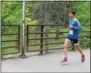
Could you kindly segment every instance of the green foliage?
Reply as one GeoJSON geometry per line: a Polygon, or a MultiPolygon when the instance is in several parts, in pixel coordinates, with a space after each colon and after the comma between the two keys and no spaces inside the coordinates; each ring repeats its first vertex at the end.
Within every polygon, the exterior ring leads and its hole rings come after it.
{"type": "MultiPolygon", "coordinates": [[[[90,27],[89,27],[90,26],[90,2],[75,2],[73,8],[77,11],[77,17],[81,24],[83,26],[83,25],[89,25],[89,26],[84,26],[84,27],[82,27],[82,29],[83,31],[90,31],[90,27]]],[[[82,48],[89,48],[90,47],[90,38],[89,37],[90,37],[90,32],[80,32],[80,36],[84,36],[84,37],[80,38],[80,43],[82,48]],[[85,37],[85,36],[89,36],[89,37],[85,37]]]]}
{"type": "MultiPolygon", "coordinates": [[[[26,12],[25,10],[26,14],[26,18],[29,18],[31,22],[31,18],[33,20],[37,20],[40,25],[42,24],[46,25],[47,24],[63,24],[66,20],[68,18],[68,14],[67,16],[69,10],[72,6],[72,3],[71,5],[72,2],[26,2],[26,12]]],[[[26,22],[27,23],[28,23],[27,19],[26,22]]]]}
{"type": "Polygon", "coordinates": [[[80,43],[82,48],[89,48],[90,46],[90,31],[90,27],[86,26],[83,26],[82,29],[82,31],[80,32],[80,36],[82,36],[80,39],[80,43]],[[89,32],[82,32],[83,31],[89,31],[89,32]]]}
{"type": "Polygon", "coordinates": [[[85,25],[90,24],[90,2],[75,2],[74,7],[72,8],[76,9],[77,13],[77,17],[82,25],[85,25]]]}
{"type": "Polygon", "coordinates": [[[1,7],[2,5],[2,17],[1,22],[2,20],[2,25],[5,24],[21,24],[22,22],[22,2],[2,2],[1,7]]]}
{"type": "Polygon", "coordinates": [[[90,46],[90,38],[88,37],[82,37],[81,39],[80,37],[80,42],[81,46],[83,49],[91,47],[90,46]]]}
{"type": "MultiPolygon", "coordinates": [[[[60,13],[59,17],[60,17],[60,21],[63,22],[65,20],[62,17],[68,18],[67,13],[69,8],[68,7],[70,7],[70,9],[72,4],[73,4],[73,6],[72,5],[73,9],[76,9],[77,12],[77,17],[82,25],[90,24],[90,2],[73,2],[73,3],[71,2],[69,3],[69,2],[57,2],[56,4],[55,2],[48,2],[48,5],[49,5],[50,16],[51,16],[50,20],[52,20],[50,23],[54,23],[54,21],[56,22],[57,21],[58,23],[59,19],[56,17],[57,12],[59,14],[60,13]],[[67,6],[64,5],[67,4],[67,6]],[[72,3],[71,5],[70,3],[72,3]],[[57,5],[57,8],[56,8],[57,5]],[[57,10],[57,9],[59,9],[57,10]]],[[[17,2],[17,1],[9,2],[7,1],[7,2],[4,2],[2,1],[1,7],[2,6],[2,24],[22,24],[22,2],[17,2]]],[[[38,23],[39,18],[40,19],[40,17],[42,17],[42,20],[45,17],[43,16],[43,11],[44,11],[44,14],[47,10],[44,8],[46,6],[46,2],[43,3],[43,2],[26,2],[26,10],[25,10],[25,13],[26,13],[26,24],[35,24],[38,23]],[[41,7],[41,4],[43,4],[43,7],[41,7]],[[34,20],[36,18],[36,20],[34,20]],[[42,11],[42,10],[44,10],[42,11]],[[27,17],[27,16],[29,16],[27,17]],[[43,9],[42,8],[43,8],[43,9]],[[31,16],[32,15],[32,16],[31,16]],[[35,16],[34,15],[35,15],[35,16]],[[42,16],[41,16],[42,15],[42,16]],[[42,16],[43,16],[43,17],[42,16]],[[33,20],[34,20],[34,21],[33,20]]]]}

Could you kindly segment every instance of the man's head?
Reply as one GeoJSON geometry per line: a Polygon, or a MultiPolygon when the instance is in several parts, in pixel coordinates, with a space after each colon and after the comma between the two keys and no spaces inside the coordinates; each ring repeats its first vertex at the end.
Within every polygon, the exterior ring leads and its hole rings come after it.
{"type": "Polygon", "coordinates": [[[68,16],[71,18],[74,18],[76,14],[76,11],[70,10],[72,11],[70,11],[68,16]]]}

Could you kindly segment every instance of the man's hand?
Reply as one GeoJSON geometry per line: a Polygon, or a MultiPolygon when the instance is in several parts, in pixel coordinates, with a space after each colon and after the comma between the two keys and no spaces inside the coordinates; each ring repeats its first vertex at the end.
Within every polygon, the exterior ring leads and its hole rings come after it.
{"type": "Polygon", "coordinates": [[[69,25],[69,29],[73,29],[74,27],[71,25],[69,25]]]}

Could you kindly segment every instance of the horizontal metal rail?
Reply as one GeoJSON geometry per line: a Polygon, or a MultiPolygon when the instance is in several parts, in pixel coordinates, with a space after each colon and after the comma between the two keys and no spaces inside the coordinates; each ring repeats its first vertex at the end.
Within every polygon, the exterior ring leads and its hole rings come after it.
{"type": "Polygon", "coordinates": [[[61,42],[59,43],[54,43],[42,44],[44,43],[40,44],[30,45],[27,46],[35,46],[46,45],[58,44],[61,44],[65,42],[61,42]]]}
{"type": "MultiPolygon", "coordinates": [[[[32,38],[27,40],[35,40],[46,39],[57,39],[56,37],[51,37],[53,38],[32,38]]],[[[83,37],[91,37],[89,36],[80,36],[80,38],[83,37]]],[[[67,38],[65,37],[58,37],[59,40],[61,38],[67,38]]]]}
{"type": "MultiPolygon", "coordinates": [[[[47,39],[57,39],[56,37],[51,37],[53,38],[37,38],[27,39],[30,40],[36,40],[47,39]]],[[[67,38],[65,37],[59,37],[58,40],[60,38],[67,38]]]]}
{"type": "Polygon", "coordinates": [[[20,46],[8,46],[10,47],[7,46],[5,47],[1,47],[2,49],[5,48],[3,49],[7,48],[5,49],[10,48],[18,48],[20,46]]]}
{"type": "MultiPolygon", "coordinates": [[[[34,50],[28,49],[27,53],[28,52],[37,52],[41,50],[34,50]]],[[[52,50],[63,49],[63,47],[59,47],[61,48],[52,48],[48,50],[52,50]]],[[[45,51],[47,49],[42,49],[42,51],[45,51]]]]}
{"type": "MultiPolygon", "coordinates": [[[[43,32],[38,32],[34,33],[28,33],[29,35],[32,34],[51,34],[58,33],[56,32],[45,32],[47,33],[43,32]]],[[[57,32],[63,34],[63,33],[67,33],[69,32],[57,32]]],[[[91,31],[80,31],[83,32],[91,32],[91,31]]]]}
{"type": "Polygon", "coordinates": [[[66,27],[64,25],[26,25],[29,26],[63,26],[66,27]]]}
{"type": "MultiPolygon", "coordinates": [[[[47,24],[49,25],[45,24],[47,25],[26,25],[29,26],[62,26],[66,27],[68,25],[52,25],[54,24],[51,25],[47,24]]],[[[84,26],[91,26],[89,25],[81,25],[84,26]]]]}
{"type": "Polygon", "coordinates": [[[10,35],[19,35],[17,34],[0,34],[3,35],[7,36],[10,35]]]}
{"type": "Polygon", "coordinates": [[[2,40],[4,41],[0,41],[3,42],[15,42],[20,40],[2,40]]]}
{"type": "Polygon", "coordinates": [[[6,24],[8,25],[1,25],[4,26],[15,26],[13,27],[17,26],[21,26],[16,24],[17,25],[13,24],[15,25],[10,25],[6,24]]]}
{"type": "MultiPolygon", "coordinates": [[[[30,34],[51,34],[58,33],[56,32],[39,32],[35,33],[27,33],[30,34]]],[[[57,32],[59,33],[67,33],[69,32],[57,32]]]]}

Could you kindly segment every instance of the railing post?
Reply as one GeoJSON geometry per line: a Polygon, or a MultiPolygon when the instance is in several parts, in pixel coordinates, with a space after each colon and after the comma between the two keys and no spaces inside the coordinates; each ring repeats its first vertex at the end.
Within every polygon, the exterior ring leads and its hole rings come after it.
{"type": "MultiPolygon", "coordinates": [[[[45,39],[45,45],[46,43],[45,48],[45,52],[47,55],[48,51],[48,39],[45,39]]],[[[45,29],[46,35],[45,33],[45,38],[48,38],[48,30],[49,32],[48,27],[45,27],[46,31],[45,29]]]]}
{"type": "MultiPolygon", "coordinates": [[[[1,33],[2,33],[1,28],[1,17],[0,20],[0,58],[1,56],[0,61],[1,61],[2,56],[1,53],[2,55],[1,45],[2,47],[2,43],[1,36],[2,38],[1,33]]],[[[0,18],[1,16],[1,0],[0,2],[0,18]]]]}
{"type": "Polygon", "coordinates": [[[41,32],[40,39],[41,37],[40,44],[40,54],[43,54],[43,31],[44,27],[45,26],[41,25],[41,32]]]}
{"type": "Polygon", "coordinates": [[[28,36],[29,32],[28,33],[29,26],[27,24],[27,42],[26,40],[27,44],[26,42],[26,48],[28,52],[28,42],[29,44],[28,38],[29,34],[28,36]]]}
{"type": "Polygon", "coordinates": [[[20,53],[20,24],[18,27],[18,49],[20,53]]]}
{"type": "Polygon", "coordinates": [[[22,23],[22,45],[20,57],[22,58],[26,58],[27,56],[25,54],[25,1],[23,0],[23,12],[22,16],[23,14],[22,18],[23,22],[22,23]]]}

